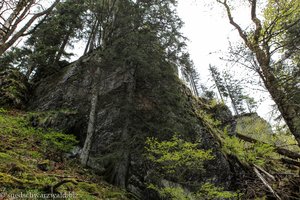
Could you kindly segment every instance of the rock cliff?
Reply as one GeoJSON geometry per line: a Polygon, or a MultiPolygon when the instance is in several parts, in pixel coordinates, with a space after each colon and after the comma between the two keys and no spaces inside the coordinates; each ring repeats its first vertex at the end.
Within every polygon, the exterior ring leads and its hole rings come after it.
{"type": "MultiPolygon", "coordinates": [[[[147,137],[155,137],[162,140],[170,138],[175,133],[179,133],[190,141],[200,141],[202,149],[212,149],[215,158],[205,163],[205,173],[191,174],[191,180],[201,183],[209,180],[226,188],[230,188],[232,176],[230,165],[222,153],[216,140],[210,132],[207,126],[196,113],[201,106],[201,102],[191,94],[189,90],[179,79],[173,66],[166,61],[162,61],[150,67],[134,65],[131,63],[113,64],[103,61],[100,53],[95,52],[84,57],[64,68],[61,72],[41,81],[34,91],[33,100],[29,104],[30,109],[43,111],[54,110],[71,110],[72,115],[61,116],[51,125],[78,136],[82,148],[80,157],[83,164],[93,169],[98,173],[104,176],[107,181],[127,189],[142,199],[155,199],[155,195],[147,189],[147,183],[151,182],[151,164],[145,159],[144,144],[147,137]]],[[[176,177],[169,181],[176,182],[176,177]]]]}

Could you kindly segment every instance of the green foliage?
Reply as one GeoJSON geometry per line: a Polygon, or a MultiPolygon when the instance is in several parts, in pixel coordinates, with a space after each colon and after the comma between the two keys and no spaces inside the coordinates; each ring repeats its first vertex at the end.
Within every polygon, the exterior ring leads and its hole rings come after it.
{"type": "Polygon", "coordinates": [[[240,194],[228,191],[224,191],[224,189],[220,187],[217,187],[210,183],[206,183],[202,185],[199,191],[195,194],[196,199],[205,199],[209,200],[226,199],[239,199],[239,196],[240,194]]]}
{"type": "Polygon", "coordinates": [[[78,142],[75,137],[74,135],[69,135],[58,132],[52,132],[48,133],[42,135],[43,139],[42,138],[43,143],[43,147],[46,155],[52,156],[52,157],[56,155],[60,157],[62,157],[64,152],[65,153],[70,152],[72,149],[78,142]]]}
{"type": "MultiPolygon", "coordinates": [[[[217,127],[222,123],[219,120],[215,119],[212,115],[208,113],[205,110],[199,109],[196,112],[196,113],[201,119],[205,125],[211,127],[211,129],[215,129],[215,127],[217,127]]],[[[218,104],[213,104],[216,102],[214,101],[213,101],[207,106],[211,109],[216,108],[216,105],[218,104]]]]}
{"type": "MultiPolygon", "coordinates": [[[[178,178],[179,176],[183,176],[182,171],[188,171],[191,173],[197,171],[203,171],[203,162],[214,159],[214,157],[211,150],[202,150],[198,148],[198,144],[189,142],[179,138],[181,137],[176,133],[170,140],[164,141],[159,141],[155,138],[147,138],[146,144],[147,158],[152,162],[158,165],[158,171],[161,171],[160,180],[164,177],[168,177],[168,175],[174,175],[178,178]]],[[[193,193],[185,189],[179,184],[175,184],[172,186],[160,186],[152,184],[149,184],[148,188],[154,190],[159,193],[162,198],[178,200],[189,200],[198,199],[201,197],[205,197],[205,199],[210,199],[233,198],[237,196],[236,194],[231,192],[225,191],[221,188],[215,187],[211,184],[204,184],[197,192],[193,193]]]]}
{"type": "MultiPolygon", "coordinates": [[[[255,144],[243,141],[235,137],[230,137],[225,133],[226,136],[224,140],[224,150],[228,153],[236,155],[242,162],[250,164],[255,164],[259,165],[264,166],[268,163],[268,161],[277,159],[280,157],[275,151],[275,147],[277,146],[292,150],[299,151],[297,146],[295,146],[296,142],[294,138],[289,134],[281,132],[276,131],[272,131],[270,124],[256,114],[251,114],[251,115],[239,117],[237,120],[236,131],[238,133],[249,137],[262,142],[255,143],[255,144]]],[[[279,169],[279,164],[276,168],[279,169]]]]}
{"type": "Polygon", "coordinates": [[[292,151],[296,152],[300,152],[300,147],[299,147],[295,138],[287,128],[288,127],[282,126],[276,126],[274,132],[275,133],[272,138],[269,139],[269,142],[277,146],[282,147],[283,147],[292,151]]]}
{"type": "Polygon", "coordinates": [[[27,101],[28,91],[28,86],[26,77],[17,69],[16,69],[10,68],[12,69],[8,69],[0,70],[0,106],[7,106],[5,107],[11,106],[9,107],[23,108],[26,101],[27,101]]]}
{"type": "Polygon", "coordinates": [[[1,107],[0,108],[0,114],[4,114],[8,112],[7,110],[1,107]]]}
{"type": "Polygon", "coordinates": [[[149,189],[153,189],[153,190],[157,191],[162,198],[176,200],[192,200],[194,199],[192,195],[193,194],[188,194],[180,187],[166,187],[160,188],[152,184],[151,183],[148,187],[149,189]]]}
{"type": "Polygon", "coordinates": [[[147,154],[148,159],[153,162],[159,164],[166,173],[174,173],[179,171],[183,169],[196,170],[203,170],[203,163],[204,161],[213,159],[214,157],[212,154],[211,150],[202,150],[197,148],[198,144],[185,141],[182,139],[180,139],[178,135],[174,135],[169,141],[164,141],[160,142],[155,138],[148,138],[146,142],[146,146],[147,154]]]}
{"type": "Polygon", "coordinates": [[[294,137],[287,129],[280,126],[275,126],[273,131],[270,124],[256,114],[251,114],[253,115],[239,117],[237,120],[237,124],[236,129],[237,133],[248,136],[255,139],[274,146],[285,147],[283,148],[289,149],[296,152],[299,152],[300,150],[294,137]]]}
{"type": "Polygon", "coordinates": [[[264,166],[268,161],[269,160],[276,155],[274,151],[274,147],[273,146],[269,144],[257,143],[254,144],[245,142],[235,137],[227,135],[224,140],[223,149],[226,153],[236,155],[239,159],[239,160],[245,164],[254,164],[262,166],[264,166]]]}
{"type": "Polygon", "coordinates": [[[187,200],[204,199],[211,200],[232,199],[240,199],[241,194],[234,192],[229,191],[225,191],[224,188],[214,186],[213,184],[209,183],[205,183],[197,191],[193,193],[188,191],[185,191],[182,187],[178,186],[168,187],[158,187],[152,184],[149,185],[148,188],[157,191],[162,198],[173,200],[187,200]]]}
{"type": "Polygon", "coordinates": [[[256,114],[251,114],[253,115],[239,117],[237,120],[237,123],[236,130],[238,133],[250,136],[256,139],[258,139],[262,141],[266,141],[270,140],[273,134],[272,129],[270,124],[262,118],[260,117],[256,114]]]}

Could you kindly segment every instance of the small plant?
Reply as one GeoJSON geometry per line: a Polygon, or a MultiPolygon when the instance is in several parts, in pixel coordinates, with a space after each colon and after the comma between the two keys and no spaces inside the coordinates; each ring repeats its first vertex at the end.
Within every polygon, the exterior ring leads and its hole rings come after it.
{"type": "Polygon", "coordinates": [[[241,161],[246,164],[255,164],[260,166],[264,166],[269,159],[270,158],[275,155],[274,154],[274,147],[268,144],[261,143],[257,143],[253,144],[245,142],[235,137],[232,137],[227,135],[224,140],[223,147],[223,149],[226,153],[234,155],[238,157],[240,161],[241,161]]]}
{"type": "Polygon", "coordinates": [[[214,157],[211,150],[202,150],[198,148],[198,144],[185,141],[179,137],[176,133],[169,141],[164,141],[160,142],[155,138],[148,138],[146,142],[147,158],[154,163],[158,164],[165,172],[169,174],[177,172],[183,169],[196,170],[203,170],[203,162],[207,160],[212,160],[214,157]]]}
{"type": "Polygon", "coordinates": [[[196,199],[216,200],[219,199],[238,199],[239,195],[238,193],[228,191],[224,191],[224,188],[214,186],[214,185],[210,183],[206,183],[202,185],[200,189],[195,195],[196,199]]]}
{"type": "Polygon", "coordinates": [[[72,149],[78,142],[75,137],[74,135],[62,134],[64,133],[56,132],[50,132],[43,135],[43,145],[45,153],[49,156],[53,158],[58,157],[58,158],[62,158],[63,154],[68,152],[72,150],[72,149]]]}

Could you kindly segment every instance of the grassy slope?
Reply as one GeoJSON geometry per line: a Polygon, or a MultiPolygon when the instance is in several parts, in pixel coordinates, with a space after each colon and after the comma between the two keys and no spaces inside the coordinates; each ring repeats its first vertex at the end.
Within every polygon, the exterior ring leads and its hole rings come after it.
{"type": "Polygon", "coordinates": [[[67,159],[62,156],[65,152],[69,150],[76,141],[73,136],[63,134],[53,131],[40,129],[32,127],[28,121],[28,114],[14,111],[7,111],[0,108],[0,193],[9,195],[22,193],[33,194],[42,194],[57,193],[55,194],[73,193],[77,194],[76,199],[127,199],[124,191],[109,185],[101,180],[101,178],[78,164],[78,160],[74,159],[67,159]]]}

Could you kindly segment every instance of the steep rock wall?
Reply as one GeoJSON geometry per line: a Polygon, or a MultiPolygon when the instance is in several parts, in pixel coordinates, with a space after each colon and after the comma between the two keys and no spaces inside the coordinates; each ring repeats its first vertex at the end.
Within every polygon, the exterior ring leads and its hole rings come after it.
{"type": "Polygon", "coordinates": [[[162,140],[170,138],[175,133],[181,133],[188,141],[200,141],[202,149],[213,149],[215,159],[205,164],[205,173],[191,175],[191,179],[200,183],[209,180],[226,188],[230,187],[232,176],[229,163],[221,152],[218,144],[203,122],[196,114],[199,102],[193,97],[191,93],[178,78],[174,69],[169,63],[163,62],[151,67],[135,66],[131,64],[111,65],[103,63],[100,54],[94,54],[84,57],[66,67],[59,73],[42,81],[37,87],[29,104],[30,109],[46,111],[64,109],[73,111],[71,123],[63,122],[59,126],[79,137],[85,155],[80,157],[83,163],[92,168],[105,177],[107,181],[127,189],[143,199],[156,199],[147,189],[146,183],[151,182],[151,165],[144,159],[144,143],[147,137],[156,137],[162,140]]]}

